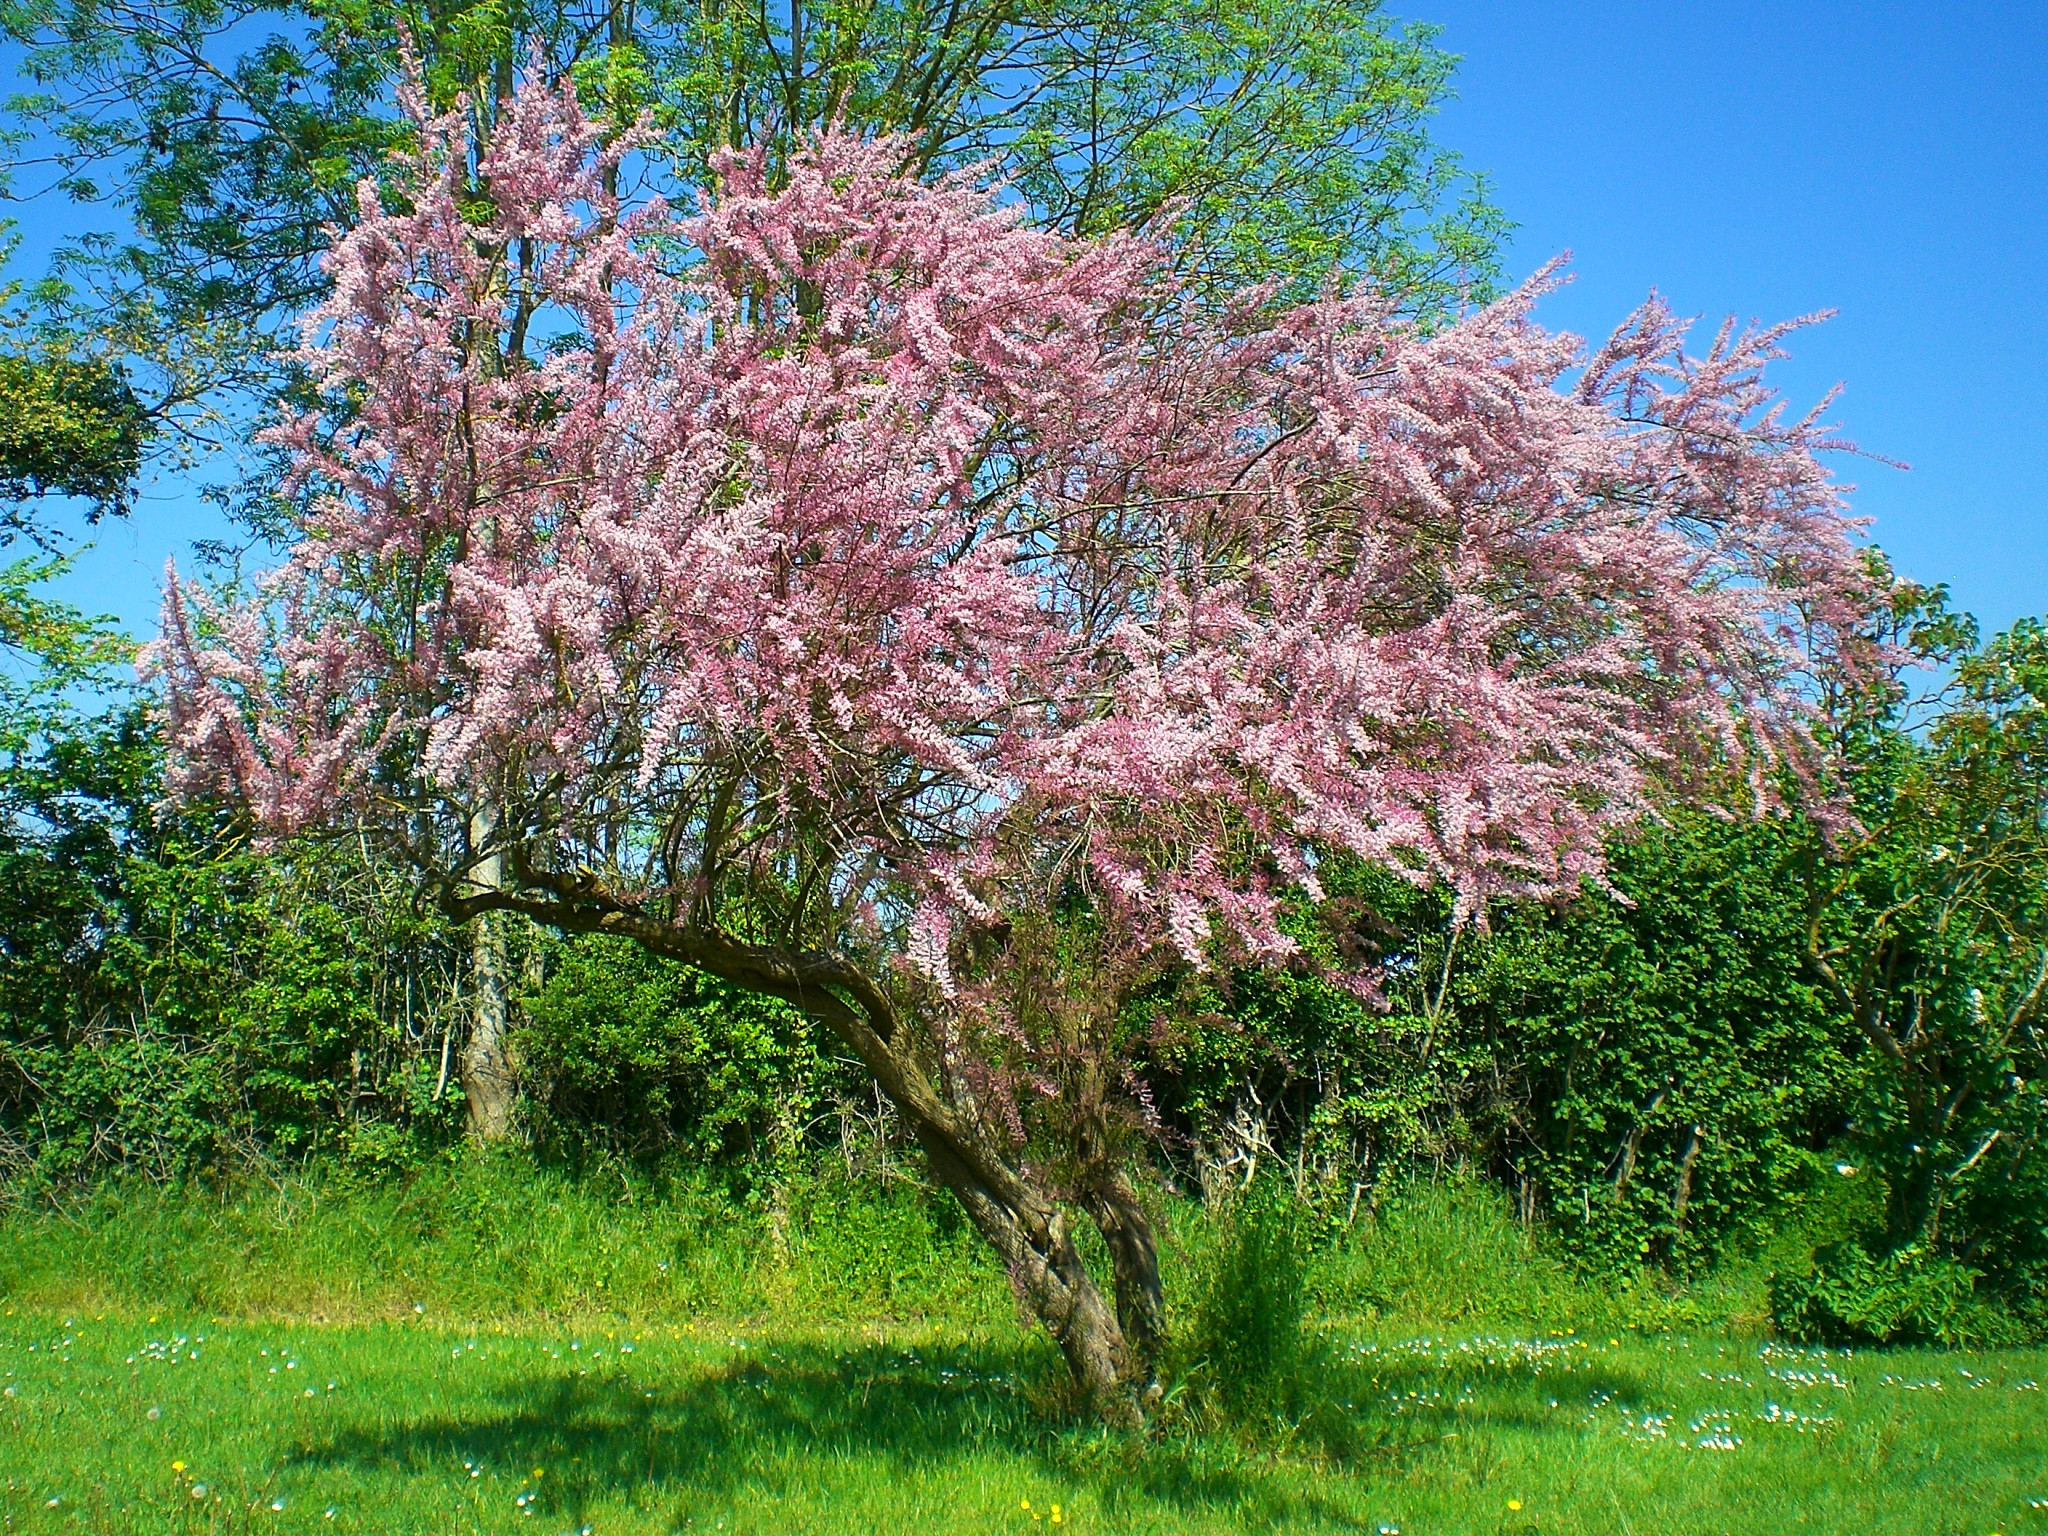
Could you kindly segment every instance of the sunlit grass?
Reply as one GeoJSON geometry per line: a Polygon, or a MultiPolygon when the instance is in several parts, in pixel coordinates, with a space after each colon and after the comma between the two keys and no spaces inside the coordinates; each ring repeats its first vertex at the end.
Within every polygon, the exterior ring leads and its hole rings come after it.
{"type": "Polygon", "coordinates": [[[63,1317],[19,1310],[0,1319],[0,1511],[12,1531],[594,1532],[1017,1531],[1044,1529],[1057,1505],[1062,1528],[1080,1531],[1901,1532],[2048,1531],[2048,1355],[1799,1352],[1724,1339],[1447,1337],[1332,1340],[1311,1413],[1246,1432],[1207,1428],[1174,1413],[1150,1441],[1126,1440],[1046,1414],[1054,1363],[1030,1336],[955,1337],[940,1331],[755,1332],[728,1326],[446,1329],[431,1316],[368,1326],[241,1324],[183,1315],[63,1317]]]}
{"type": "MultiPolygon", "coordinates": [[[[1143,1440],[1115,1436],[1061,1415],[1063,1371],[1043,1339],[1016,1326],[1001,1276],[940,1205],[905,1184],[880,1194],[824,1185],[749,1204],[549,1177],[507,1163],[385,1186],[259,1186],[224,1192],[113,1191],[64,1212],[13,1212],[0,1225],[0,1529],[10,1532],[546,1533],[1025,1532],[1064,1532],[1755,1533],[2048,1536],[2048,1353],[1873,1353],[1787,1349],[1755,1338],[1740,1277],[1687,1291],[1585,1284],[1479,1191],[1422,1190],[1318,1259],[1310,1280],[1320,1308],[1310,1363],[1257,1422],[1225,1422],[1184,1375],[1143,1440]]],[[[1205,1240],[1199,1215],[1175,1206],[1168,1283],[1182,1297],[1205,1240]]]]}

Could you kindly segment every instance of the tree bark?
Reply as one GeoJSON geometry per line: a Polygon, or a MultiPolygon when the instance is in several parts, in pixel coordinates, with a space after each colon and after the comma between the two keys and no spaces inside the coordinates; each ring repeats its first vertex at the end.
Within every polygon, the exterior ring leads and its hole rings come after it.
{"type": "MultiPolygon", "coordinates": [[[[473,1141],[487,1146],[512,1139],[517,1082],[510,1056],[504,925],[510,914],[485,908],[471,918],[473,1001],[468,1037],[459,1057],[460,1080],[466,1105],[468,1133],[473,1141]]],[[[484,892],[497,892],[503,887],[503,860],[495,851],[479,862],[470,881],[484,892]]],[[[473,834],[479,842],[487,841],[495,821],[487,810],[474,818],[473,834]]]]}
{"type": "Polygon", "coordinates": [[[1688,1136],[1681,1156],[1679,1173],[1672,1204],[1673,1242],[1674,1247],[1683,1233],[1690,1200],[1696,1163],[1703,1144],[1703,1128],[1696,1124],[1689,1128],[1688,1136]]]}
{"type": "Polygon", "coordinates": [[[1136,1429],[1143,1427],[1144,1410],[1122,1328],[1080,1258],[1066,1214],[1049,1201],[1029,1201],[1022,1210],[988,1190],[947,1146],[926,1136],[922,1126],[918,1130],[935,1176],[952,1191],[970,1220],[1001,1258],[1017,1295],[1055,1341],[1090,1410],[1105,1423],[1117,1428],[1136,1429]]]}
{"type": "Polygon", "coordinates": [[[1158,1361],[1166,1339],[1166,1318],[1154,1227],[1125,1175],[1119,1171],[1100,1181],[1084,1195],[1084,1203],[1111,1256],[1119,1324],[1134,1380],[1147,1397],[1156,1394],[1158,1361]]]}
{"type": "Polygon", "coordinates": [[[1617,1199],[1624,1194],[1634,1171],[1641,1142],[1647,1128],[1647,1118],[1657,1110],[1667,1096],[1668,1090],[1660,1089],[1651,1099],[1640,1117],[1627,1133],[1621,1150],[1620,1163],[1613,1187],[1617,1199]]]}

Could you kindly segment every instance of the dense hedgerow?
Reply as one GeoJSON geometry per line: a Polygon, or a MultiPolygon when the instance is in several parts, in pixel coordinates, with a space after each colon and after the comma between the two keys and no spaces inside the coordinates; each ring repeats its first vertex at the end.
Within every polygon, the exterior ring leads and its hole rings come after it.
{"type": "MultiPolygon", "coordinates": [[[[1282,914],[1303,949],[1378,969],[1389,1006],[1374,1008],[1310,968],[1171,980],[1132,1004],[1133,1084],[1154,1117],[1148,1179],[1188,1193],[1276,1175],[1319,1234],[1383,1219],[1386,1193],[1420,1171],[1494,1181],[1523,1225],[1549,1233],[1574,1263],[1612,1275],[1774,1272],[1752,1309],[1790,1333],[1826,1339],[2006,1337],[2048,1330],[2048,1181],[2042,1170],[2042,1074],[2025,1029],[2007,1029],[2040,915],[2023,890],[1999,896],[2000,929],[1948,940],[1870,926],[1904,897],[1923,902],[1992,857],[2025,871],[2041,636],[2025,626],[1975,655],[1950,726],[1925,742],[1880,732],[1861,751],[1865,841],[1833,851],[1804,823],[1680,817],[1611,848],[1612,888],[1550,909],[1499,910],[1487,932],[1453,931],[1442,899],[1362,871],[1327,870],[1328,900],[1282,914]],[[1817,975],[1806,952],[1881,942],[1906,977],[1896,997],[1940,1026],[1918,1059],[1970,1089],[1947,1131],[1929,1136],[1916,1093],[1817,975]]],[[[284,1164],[383,1178],[433,1167],[463,1135],[456,1053],[469,1015],[472,947],[388,868],[347,837],[253,847],[236,826],[163,813],[153,731],[116,686],[105,638],[20,589],[10,621],[43,647],[43,685],[9,685],[0,797],[0,1152],[12,1201],[65,1200],[109,1177],[177,1182],[284,1164]]],[[[915,1153],[853,1068],[781,1006],[747,1001],[689,968],[601,938],[551,939],[517,928],[510,951],[525,1136],[553,1164],[710,1180],[758,1210],[821,1157],[855,1180],[910,1172],[915,1153]]]]}

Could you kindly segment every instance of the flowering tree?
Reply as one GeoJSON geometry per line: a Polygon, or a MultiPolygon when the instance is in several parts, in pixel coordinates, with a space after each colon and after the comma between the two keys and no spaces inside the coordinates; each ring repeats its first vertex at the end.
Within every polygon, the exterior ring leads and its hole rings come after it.
{"type": "Polygon", "coordinates": [[[1287,960],[1282,898],[1316,899],[1319,863],[1342,854],[1455,888],[1461,916],[1600,879],[1602,839],[1656,803],[1738,770],[1757,799],[1810,760],[1802,678],[1858,617],[1862,577],[1814,420],[1778,416],[1759,378],[1781,332],[1721,333],[1704,360],[1683,354],[1683,326],[1653,302],[1589,359],[1529,318],[1540,283],[1431,337],[1360,298],[1220,312],[1177,291],[1156,243],[1134,235],[1083,243],[1032,228],[965,176],[925,184],[898,173],[901,144],[828,132],[771,181],[764,156],[729,155],[695,216],[620,203],[620,156],[563,90],[527,83],[486,145],[425,114],[398,198],[367,184],[301,355],[326,403],[281,427],[300,538],[259,602],[230,607],[172,583],[155,651],[182,795],[230,794],[275,834],[345,824],[397,849],[457,919],[509,910],[565,931],[614,933],[786,1003],[835,1034],[870,1070],[1106,1418],[1138,1418],[1164,1325],[1152,1229],[1126,1169],[1144,1094],[1118,1063],[1118,1014],[1133,984],[1162,967],[1287,960]],[[1113,1257],[1113,1308],[1077,1254],[1073,1221],[1092,1220],[1113,1257]]]}

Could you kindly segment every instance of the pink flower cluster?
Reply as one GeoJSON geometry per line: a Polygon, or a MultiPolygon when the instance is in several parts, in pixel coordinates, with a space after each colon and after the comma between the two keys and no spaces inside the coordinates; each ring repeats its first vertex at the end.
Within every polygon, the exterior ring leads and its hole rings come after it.
{"type": "Polygon", "coordinates": [[[1841,663],[1868,596],[1818,419],[1782,415],[1761,380],[1784,331],[1720,332],[1703,358],[1685,354],[1685,325],[1652,301],[1593,355],[1530,317],[1549,276],[1433,335],[1402,325],[1368,295],[1274,313],[1258,294],[1224,314],[1177,292],[1151,238],[1077,242],[1033,228],[968,175],[926,184],[899,174],[900,142],[827,132],[785,167],[731,155],[693,217],[611,192],[632,142],[606,143],[566,90],[524,85],[489,145],[468,144],[460,116],[423,120],[401,206],[367,183],[300,356],[328,402],[272,434],[291,454],[300,539],[257,604],[209,609],[173,580],[156,650],[181,794],[232,793],[272,830],[495,801],[562,866],[599,844],[634,900],[827,849],[824,904],[946,989],[965,934],[1076,887],[1138,944],[1174,945],[1191,960],[1286,952],[1275,901],[1339,851],[1455,888],[1462,912],[1599,878],[1606,837],[1671,795],[1727,776],[1761,801],[1807,764],[1812,669],[1841,663]]]}

